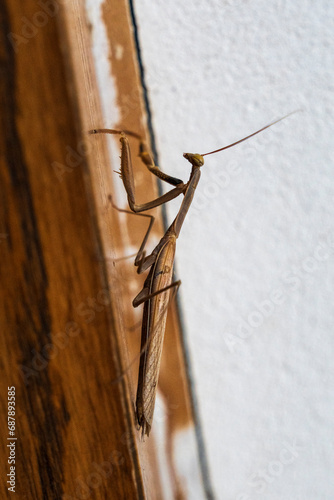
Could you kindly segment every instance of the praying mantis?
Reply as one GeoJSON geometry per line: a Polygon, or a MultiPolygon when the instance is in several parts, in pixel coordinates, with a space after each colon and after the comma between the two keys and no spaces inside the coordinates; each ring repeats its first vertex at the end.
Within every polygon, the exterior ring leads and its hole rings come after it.
{"type": "MultiPolygon", "coordinates": [[[[150,218],[150,223],[135,259],[138,275],[149,269],[142,289],[132,302],[135,308],[144,302],[141,336],[140,362],[138,380],[135,411],[137,423],[142,432],[142,436],[149,435],[152,425],[158,379],[167,315],[170,291],[173,288],[177,289],[181,284],[180,280],[172,282],[176,242],[193,199],[201,174],[200,168],[204,165],[204,157],[230,148],[247,140],[286,118],[297,111],[295,111],[272,122],[253,133],[233,143],[205,154],[184,153],[183,157],[191,163],[191,170],[188,182],[184,182],[161,171],[159,167],[155,164],[152,156],[140,135],[130,131],[109,129],[94,129],[89,131],[90,135],[102,133],[120,135],[121,149],[121,166],[120,173],[127,195],[128,203],[132,213],[150,218]],[[175,187],[156,199],[143,204],[136,204],[135,197],[134,177],[128,135],[139,140],[139,157],[151,173],[175,187]],[[153,215],[141,213],[159,206],[177,197],[183,193],[183,199],[176,217],[150,255],[146,255],[145,246],[154,222],[153,215]]],[[[122,212],[128,212],[127,210],[117,209],[122,212]]]]}

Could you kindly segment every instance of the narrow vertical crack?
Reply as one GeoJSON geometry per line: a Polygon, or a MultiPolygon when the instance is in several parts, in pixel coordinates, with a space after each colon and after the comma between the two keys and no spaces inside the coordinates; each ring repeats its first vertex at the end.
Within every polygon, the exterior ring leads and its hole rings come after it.
{"type": "MultiPolygon", "coordinates": [[[[147,117],[147,125],[150,137],[152,151],[154,158],[155,163],[158,164],[158,156],[154,131],[153,127],[152,114],[148,95],[148,91],[145,79],[145,71],[143,62],[141,49],[139,39],[138,27],[133,3],[133,0],[129,0],[130,13],[134,31],[134,38],[137,56],[137,58],[140,74],[140,78],[147,117]]],[[[159,190],[161,189],[159,181],[159,190]]]]}

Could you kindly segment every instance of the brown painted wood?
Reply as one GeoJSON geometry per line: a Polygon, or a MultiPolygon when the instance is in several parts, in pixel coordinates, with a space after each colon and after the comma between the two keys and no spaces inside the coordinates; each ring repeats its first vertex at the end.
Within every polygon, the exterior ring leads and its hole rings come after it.
{"type": "MultiPolygon", "coordinates": [[[[133,409],[137,379],[137,364],[121,379],[119,375],[139,353],[140,340],[138,328],[133,328],[141,315],[131,307],[132,299],[141,288],[144,277],[136,274],[132,260],[117,261],[114,257],[124,257],[128,245],[138,248],[147,226],[146,222],[135,216],[122,217],[108,206],[108,195],[114,192],[112,170],[119,170],[119,163],[110,166],[104,137],[87,136],[88,129],[103,125],[91,51],[90,28],[83,3],[76,0],[68,2],[21,0],[6,0],[0,7],[2,29],[0,49],[1,77],[1,128],[0,141],[1,163],[0,266],[1,288],[0,314],[1,336],[0,418],[4,424],[7,417],[7,387],[16,387],[16,490],[18,498],[109,499],[164,498],[157,457],[163,454],[175,499],[185,498],[173,455],[173,441],[177,431],[194,426],[176,303],[170,305],[159,384],[159,389],[167,407],[166,442],[163,447],[152,435],[143,443],[135,428],[133,409]]],[[[134,130],[148,138],[138,65],[127,0],[106,0],[102,13],[110,45],[109,60],[117,91],[117,102],[120,119],[116,126],[134,130]],[[123,58],[116,57],[120,45],[123,49],[123,58]]],[[[158,196],[156,179],[136,161],[136,186],[139,203],[158,196]]],[[[9,434],[5,428],[0,455],[5,468],[1,480],[1,499],[8,495],[5,475],[8,471],[6,442],[9,434]]],[[[156,209],[155,237],[160,237],[164,232],[160,209],[156,209]]],[[[133,151],[139,147],[132,141],[133,151]]]]}
{"type": "Polygon", "coordinates": [[[95,215],[89,202],[86,158],[77,154],[80,136],[75,132],[79,129],[64,63],[56,17],[44,12],[39,3],[31,0],[11,1],[1,3],[1,41],[0,45],[1,79],[1,181],[0,251],[1,303],[1,375],[0,380],[2,436],[1,463],[6,464],[1,473],[1,498],[7,498],[6,474],[8,470],[6,442],[7,386],[16,386],[16,498],[56,499],[85,498],[140,498],[144,496],[140,474],[125,384],[111,384],[118,372],[117,337],[113,336],[114,320],[105,265],[97,258],[103,253],[95,215]],[[59,181],[53,161],[68,167],[69,171],[59,181]],[[10,32],[21,37],[9,37],[10,32]]]}

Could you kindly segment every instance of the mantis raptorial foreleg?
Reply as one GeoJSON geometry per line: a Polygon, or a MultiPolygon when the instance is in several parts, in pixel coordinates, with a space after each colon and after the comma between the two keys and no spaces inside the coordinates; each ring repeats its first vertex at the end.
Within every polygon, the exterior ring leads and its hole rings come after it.
{"type": "Polygon", "coordinates": [[[138,134],[130,131],[123,131],[111,129],[94,129],[88,132],[94,134],[103,133],[120,135],[121,149],[121,167],[120,174],[127,194],[129,206],[132,211],[137,213],[151,209],[161,205],[175,198],[185,191],[185,186],[182,180],[175,178],[164,173],[155,164],[151,154],[148,151],[145,143],[138,134]],[[129,143],[127,135],[135,137],[140,141],[139,156],[149,171],[164,181],[177,187],[152,201],[142,204],[136,204],[135,199],[135,192],[133,170],[129,143]]]}

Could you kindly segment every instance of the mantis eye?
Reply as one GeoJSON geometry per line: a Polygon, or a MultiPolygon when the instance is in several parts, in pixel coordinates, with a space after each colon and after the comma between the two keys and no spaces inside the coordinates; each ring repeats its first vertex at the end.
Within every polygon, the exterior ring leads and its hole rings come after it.
{"type": "Polygon", "coordinates": [[[183,155],[184,159],[185,158],[195,167],[200,167],[204,164],[204,160],[203,156],[199,154],[185,153],[183,155]]]}

